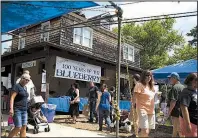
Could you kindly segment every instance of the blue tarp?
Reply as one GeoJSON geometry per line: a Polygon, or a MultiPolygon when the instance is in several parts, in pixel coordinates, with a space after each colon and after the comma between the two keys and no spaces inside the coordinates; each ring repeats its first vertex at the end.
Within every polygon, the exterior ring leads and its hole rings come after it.
{"type": "Polygon", "coordinates": [[[23,27],[48,20],[76,10],[79,9],[91,7],[99,5],[94,2],[90,1],[3,1],[5,2],[1,2],[1,33],[4,33],[23,27]]]}
{"type": "MultiPolygon", "coordinates": [[[[69,112],[70,102],[70,97],[66,96],[62,96],[64,97],[56,98],[48,98],[48,104],[53,104],[57,105],[56,110],[57,111],[65,112],[69,112]]],[[[84,98],[80,98],[79,111],[83,111],[84,104],[85,106],[88,102],[88,100],[84,98]]]]}
{"type": "MultiPolygon", "coordinates": [[[[65,112],[69,112],[69,108],[70,104],[69,105],[70,97],[66,96],[62,96],[64,97],[54,98],[48,98],[48,104],[53,104],[57,105],[56,110],[57,111],[65,112]]],[[[121,110],[126,110],[130,111],[131,106],[131,102],[129,101],[122,101],[121,99],[119,106],[121,110]]],[[[84,105],[88,104],[88,99],[86,98],[80,98],[79,110],[82,111],[83,111],[83,109],[84,105]]]]}
{"type": "Polygon", "coordinates": [[[167,66],[163,68],[157,69],[152,71],[155,79],[156,80],[166,81],[167,80],[167,76],[171,74],[169,73],[176,72],[180,75],[181,81],[183,81],[187,76],[188,75],[191,73],[193,73],[197,72],[197,60],[193,59],[189,60],[188,60],[180,63],[167,66]]]}

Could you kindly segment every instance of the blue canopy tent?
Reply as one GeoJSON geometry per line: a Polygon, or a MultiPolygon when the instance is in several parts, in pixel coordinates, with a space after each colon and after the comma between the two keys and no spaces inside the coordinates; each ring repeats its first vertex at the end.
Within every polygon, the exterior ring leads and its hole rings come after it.
{"type": "Polygon", "coordinates": [[[84,8],[92,7],[94,6],[98,6],[98,4],[94,2],[90,1],[5,1],[1,3],[1,18],[2,16],[1,25],[1,33],[5,33],[13,30],[37,23],[46,21],[48,20],[70,12],[84,8]]]}
{"type": "Polygon", "coordinates": [[[196,59],[192,59],[190,60],[189,60],[179,63],[167,66],[163,68],[157,69],[156,69],[152,71],[156,82],[162,83],[166,83],[168,81],[167,76],[171,74],[172,72],[176,72],[180,75],[181,81],[182,82],[184,81],[188,74],[197,72],[197,61],[196,59]]]}

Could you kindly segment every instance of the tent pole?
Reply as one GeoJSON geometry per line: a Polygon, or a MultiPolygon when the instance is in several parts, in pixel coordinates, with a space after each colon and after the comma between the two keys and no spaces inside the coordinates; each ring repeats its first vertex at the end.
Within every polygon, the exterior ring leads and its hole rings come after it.
{"type": "MultiPolygon", "coordinates": [[[[121,8],[111,1],[109,1],[114,8],[116,9],[116,13],[118,18],[118,48],[117,46],[118,50],[118,54],[117,65],[117,72],[118,78],[117,76],[118,81],[117,79],[118,84],[117,89],[118,90],[117,97],[117,102],[118,108],[119,110],[120,96],[120,73],[121,67],[120,69],[121,61],[121,30],[122,18],[123,10],[121,8]]],[[[119,136],[119,118],[117,118],[116,121],[116,137],[118,138],[119,136]]]]}

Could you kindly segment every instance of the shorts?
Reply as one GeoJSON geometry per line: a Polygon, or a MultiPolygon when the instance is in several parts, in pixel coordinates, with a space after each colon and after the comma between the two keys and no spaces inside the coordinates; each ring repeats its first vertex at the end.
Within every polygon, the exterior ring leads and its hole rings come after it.
{"type": "Polygon", "coordinates": [[[16,109],[15,108],[14,113],[13,119],[15,127],[20,127],[28,125],[27,124],[27,118],[28,120],[27,115],[27,110],[24,110],[16,109]]]}
{"type": "Polygon", "coordinates": [[[145,111],[137,110],[138,120],[139,120],[138,123],[139,128],[144,129],[155,129],[155,114],[147,114],[145,111]]]}
{"type": "Polygon", "coordinates": [[[180,112],[179,108],[173,108],[172,113],[171,111],[171,116],[179,118],[180,112]]]}
{"type": "Polygon", "coordinates": [[[187,132],[186,128],[187,124],[185,123],[183,118],[181,117],[179,117],[180,124],[182,136],[183,135],[186,137],[197,137],[197,125],[196,125],[192,123],[190,123],[192,130],[189,134],[189,132],[187,132]]]}

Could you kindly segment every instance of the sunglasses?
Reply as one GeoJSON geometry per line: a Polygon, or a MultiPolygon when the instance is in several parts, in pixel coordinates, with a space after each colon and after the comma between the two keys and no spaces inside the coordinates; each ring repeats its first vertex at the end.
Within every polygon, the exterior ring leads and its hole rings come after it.
{"type": "Polygon", "coordinates": [[[147,74],[146,77],[151,77],[153,75],[147,74]]]}
{"type": "Polygon", "coordinates": [[[25,81],[29,82],[31,80],[23,78],[25,81]]]}

